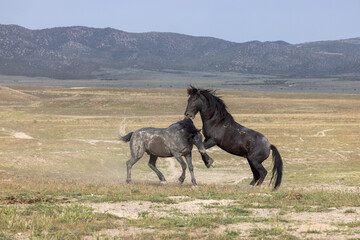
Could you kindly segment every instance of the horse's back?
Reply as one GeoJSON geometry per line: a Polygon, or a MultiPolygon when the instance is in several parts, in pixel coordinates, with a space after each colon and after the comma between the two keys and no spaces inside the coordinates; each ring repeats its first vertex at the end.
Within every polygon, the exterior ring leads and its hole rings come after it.
{"type": "Polygon", "coordinates": [[[162,157],[168,157],[172,156],[171,153],[170,149],[168,146],[166,136],[166,129],[162,128],[158,128],[148,127],[147,128],[143,128],[138,130],[134,132],[132,142],[133,150],[136,151],[139,149],[148,153],[148,154],[157,156],[162,157]]]}
{"type": "Polygon", "coordinates": [[[183,156],[191,153],[192,148],[194,141],[195,134],[191,132],[192,131],[198,133],[198,131],[192,123],[187,123],[183,121],[178,122],[171,125],[167,128],[157,128],[149,127],[140,129],[134,132],[131,141],[132,151],[142,151],[146,152],[151,155],[162,157],[170,157],[174,155],[174,154],[183,156]],[[190,125],[184,125],[184,123],[189,124],[190,125]],[[190,130],[190,134],[188,131],[190,130]]]}

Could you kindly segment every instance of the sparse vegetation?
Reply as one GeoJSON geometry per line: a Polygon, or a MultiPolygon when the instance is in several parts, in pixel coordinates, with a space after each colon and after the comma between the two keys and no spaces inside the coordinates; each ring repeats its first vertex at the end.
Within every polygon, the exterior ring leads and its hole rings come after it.
{"type": "MultiPolygon", "coordinates": [[[[253,188],[248,186],[252,176],[247,161],[214,148],[209,149],[208,153],[216,162],[216,168],[206,169],[198,153],[193,153],[194,170],[199,184],[195,189],[191,185],[188,172],[184,185],[180,185],[177,181],[181,171],[174,159],[159,159],[157,165],[169,182],[164,185],[160,184],[156,176],[147,165],[148,160],[146,156],[133,167],[134,184],[125,184],[125,162],[129,157],[129,145],[118,141],[118,132],[128,132],[145,126],[166,127],[181,118],[186,106],[186,95],[185,90],[93,88],[78,89],[43,87],[16,87],[15,90],[30,95],[29,99],[19,101],[0,99],[0,239],[78,239],[86,237],[90,239],[119,239],[126,238],[149,239],[253,239],[274,238],[278,239],[333,238],[345,236],[351,238],[359,237],[359,221],[357,214],[360,210],[359,186],[360,152],[358,144],[359,95],[287,93],[260,93],[223,90],[219,91],[236,120],[265,134],[279,149],[285,162],[283,184],[278,191],[273,192],[269,187],[253,188]]],[[[271,170],[271,159],[265,161],[265,168],[271,170]]],[[[194,124],[201,129],[201,120],[197,117],[194,124]]]]}

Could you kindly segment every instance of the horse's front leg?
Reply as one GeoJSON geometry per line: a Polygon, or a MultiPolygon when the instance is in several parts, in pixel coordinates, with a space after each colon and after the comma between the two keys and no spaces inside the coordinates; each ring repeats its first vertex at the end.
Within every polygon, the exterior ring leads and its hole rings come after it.
{"type": "Polygon", "coordinates": [[[185,178],[186,164],[182,158],[182,156],[180,155],[174,155],[175,159],[179,162],[182,168],[182,174],[179,178],[180,183],[182,184],[184,182],[185,178]]]}
{"type": "Polygon", "coordinates": [[[214,161],[206,152],[204,145],[202,141],[202,136],[199,132],[194,138],[194,143],[201,155],[203,161],[207,168],[210,168],[208,167],[213,166],[214,168],[214,161]]]}
{"type": "Polygon", "coordinates": [[[199,151],[201,155],[202,159],[208,169],[209,168],[211,167],[209,166],[214,167],[215,167],[215,163],[213,159],[205,152],[201,152],[199,151]]]}
{"type": "Polygon", "coordinates": [[[161,172],[157,169],[156,165],[156,161],[158,157],[154,155],[150,155],[150,159],[148,165],[157,175],[161,182],[165,182],[166,181],[165,178],[161,172]]]}
{"type": "Polygon", "coordinates": [[[187,163],[191,176],[191,182],[194,184],[192,185],[197,185],[196,180],[194,174],[192,162],[192,158],[191,153],[185,156],[187,163]]]}
{"type": "Polygon", "coordinates": [[[205,149],[208,149],[216,145],[217,145],[217,143],[214,138],[206,138],[204,142],[204,145],[205,149]]]}

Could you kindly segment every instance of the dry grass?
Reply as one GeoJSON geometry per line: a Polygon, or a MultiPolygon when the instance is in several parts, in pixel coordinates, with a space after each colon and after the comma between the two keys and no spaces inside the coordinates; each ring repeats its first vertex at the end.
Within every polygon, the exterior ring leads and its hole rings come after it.
{"type": "MultiPolygon", "coordinates": [[[[194,152],[195,175],[200,186],[195,189],[191,188],[189,173],[184,186],[178,186],[177,179],[182,171],[174,159],[176,171],[170,168],[171,159],[159,159],[157,165],[169,182],[167,186],[160,186],[156,176],[147,165],[146,155],[133,168],[134,185],[125,185],[125,162],[129,157],[128,144],[118,142],[118,136],[145,126],[165,127],[181,119],[186,106],[186,90],[93,88],[76,89],[41,87],[18,87],[12,92],[25,96],[33,96],[24,101],[4,101],[4,95],[0,97],[0,177],[1,211],[6,212],[3,219],[9,219],[17,214],[44,218],[42,224],[29,221],[10,226],[8,221],[0,224],[0,237],[11,239],[19,231],[30,237],[41,238],[70,238],[84,236],[132,237],[145,238],[222,238],[256,238],[270,235],[276,238],[301,238],[305,237],[336,238],[348,233],[350,238],[359,236],[358,220],[353,217],[353,222],[327,222],[317,228],[299,231],[294,225],[306,225],[310,218],[296,219],[289,217],[298,212],[310,212],[316,211],[326,214],[329,208],[339,209],[339,214],[345,218],[357,213],[360,178],[360,150],[358,142],[360,131],[360,96],[340,94],[269,93],[218,90],[236,120],[245,126],[262,132],[279,150],[285,162],[283,183],[278,192],[272,193],[269,188],[255,189],[247,187],[252,175],[246,160],[226,153],[216,147],[209,150],[209,154],[216,160],[216,168],[206,169],[198,154],[194,152]],[[231,199],[237,203],[225,207],[225,217],[217,211],[204,212],[200,216],[184,215],[175,210],[149,228],[145,225],[158,220],[152,214],[153,208],[142,213],[139,220],[119,219],[91,212],[77,203],[140,201],[165,204],[174,204],[172,196],[184,197],[184,201],[200,199],[231,199]],[[266,210],[277,209],[268,219],[230,214],[239,210],[254,212],[253,207],[266,210]],[[63,219],[52,218],[47,211],[49,205],[55,206],[56,212],[68,216],[63,219]],[[12,203],[22,204],[29,203],[35,207],[27,209],[10,205],[12,203]],[[51,228],[46,222],[58,223],[64,221],[60,228],[51,228]],[[105,229],[122,228],[125,235],[105,229]],[[72,221],[80,230],[64,227],[72,221]],[[78,213],[80,217],[75,221],[70,211],[78,213]],[[65,209],[61,207],[68,202],[76,204],[65,209]],[[85,228],[87,221],[92,223],[93,229],[85,228]],[[27,139],[17,132],[32,137],[27,139]],[[341,209],[345,206],[353,210],[341,209]],[[302,196],[297,199],[290,196],[302,196]]],[[[201,122],[198,116],[195,121],[196,127],[201,128],[201,122]]],[[[266,160],[265,166],[270,171],[271,161],[266,160]]]]}

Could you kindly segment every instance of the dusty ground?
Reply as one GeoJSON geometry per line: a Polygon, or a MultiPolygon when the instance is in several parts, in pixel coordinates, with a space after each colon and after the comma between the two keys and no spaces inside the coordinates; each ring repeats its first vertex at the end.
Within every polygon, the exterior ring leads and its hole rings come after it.
{"type": "MultiPolygon", "coordinates": [[[[270,174],[262,188],[253,188],[248,185],[252,177],[250,169],[246,159],[228,154],[217,147],[209,149],[208,153],[216,162],[215,168],[206,169],[196,149],[193,153],[194,171],[199,187],[192,187],[188,170],[184,186],[180,187],[177,180],[181,173],[180,164],[173,158],[158,159],[157,166],[168,181],[164,186],[160,185],[156,174],[147,166],[148,156],[144,156],[133,168],[132,177],[134,184],[125,186],[125,162],[129,157],[129,144],[118,141],[118,136],[145,126],[165,127],[181,119],[186,103],[186,95],[182,90],[140,89],[41,88],[33,87],[12,89],[1,86],[0,94],[0,192],[4,198],[25,192],[49,192],[57,198],[69,192],[68,201],[91,207],[94,211],[117,216],[117,228],[110,227],[78,236],[95,239],[100,235],[105,238],[139,238],[146,239],[150,236],[169,238],[167,234],[175,234],[178,239],[191,237],[201,239],[233,238],[244,239],[254,238],[303,239],[360,239],[360,204],[350,196],[360,195],[360,151],[358,140],[360,133],[359,116],[360,95],[318,94],[255,93],[232,91],[221,91],[222,96],[236,120],[265,134],[273,144],[277,146],[284,160],[284,176],[282,185],[278,192],[273,193],[268,186],[270,174]],[[184,220],[191,220],[202,227],[195,228],[190,225],[182,225],[184,220]],[[97,190],[82,190],[80,184],[89,184],[97,190]],[[152,196],[152,191],[161,191],[166,187],[166,192],[154,193],[156,200],[143,200],[152,196]],[[120,197],[115,194],[119,184],[124,191],[120,197]],[[227,190],[229,186],[239,194],[234,196],[227,190]],[[162,225],[150,224],[154,221],[165,221],[162,225]],[[173,186],[183,192],[178,194],[172,190],[173,186]],[[271,204],[284,201],[284,206],[271,204]],[[262,199],[269,199],[269,203],[261,203],[262,199]],[[133,201],[131,194],[137,195],[133,201]],[[246,202],[253,198],[255,202],[246,202]]],[[[20,235],[5,228],[0,231],[20,239],[27,239],[35,236],[35,230],[24,230],[20,235]]],[[[272,162],[270,158],[263,163],[270,173],[272,162]]],[[[201,129],[201,120],[197,117],[194,124],[201,129]]],[[[33,199],[24,201],[35,205],[33,199]]],[[[67,200],[60,206],[68,206],[67,200]]]]}
{"type": "MultiPolygon", "coordinates": [[[[280,209],[256,208],[246,208],[250,213],[248,217],[255,219],[255,222],[244,222],[217,227],[206,231],[219,235],[224,235],[230,231],[239,232],[238,238],[249,238],[254,230],[259,229],[270,229],[274,228],[273,223],[267,223],[262,220],[267,219],[281,218],[283,220],[276,227],[285,231],[289,234],[297,237],[301,239],[305,238],[310,239],[347,239],[350,237],[343,234],[348,230],[348,226],[338,226],[338,225],[360,221],[360,207],[345,208],[333,208],[326,212],[305,212],[299,213],[293,212],[282,215],[280,209]],[[256,219],[260,220],[257,223],[256,219]]],[[[181,202],[187,198],[176,196],[169,198],[179,201],[173,204],[154,203],[143,201],[130,201],[119,203],[99,203],[89,204],[95,211],[112,214],[122,218],[133,219],[138,219],[143,217],[144,215],[156,218],[174,217],[174,213],[180,212],[185,215],[195,215],[213,213],[218,213],[222,211],[221,207],[226,206],[237,206],[236,200],[202,200],[198,199],[181,202]]],[[[135,236],[140,233],[155,231],[150,228],[129,228],[122,232],[115,230],[107,230],[102,233],[112,236],[135,236]]],[[[360,227],[357,227],[358,234],[351,234],[351,239],[355,239],[360,238],[360,227]]],[[[197,229],[200,233],[203,229],[197,229]]],[[[193,233],[194,238],[197,233],[193,233]]]]}

